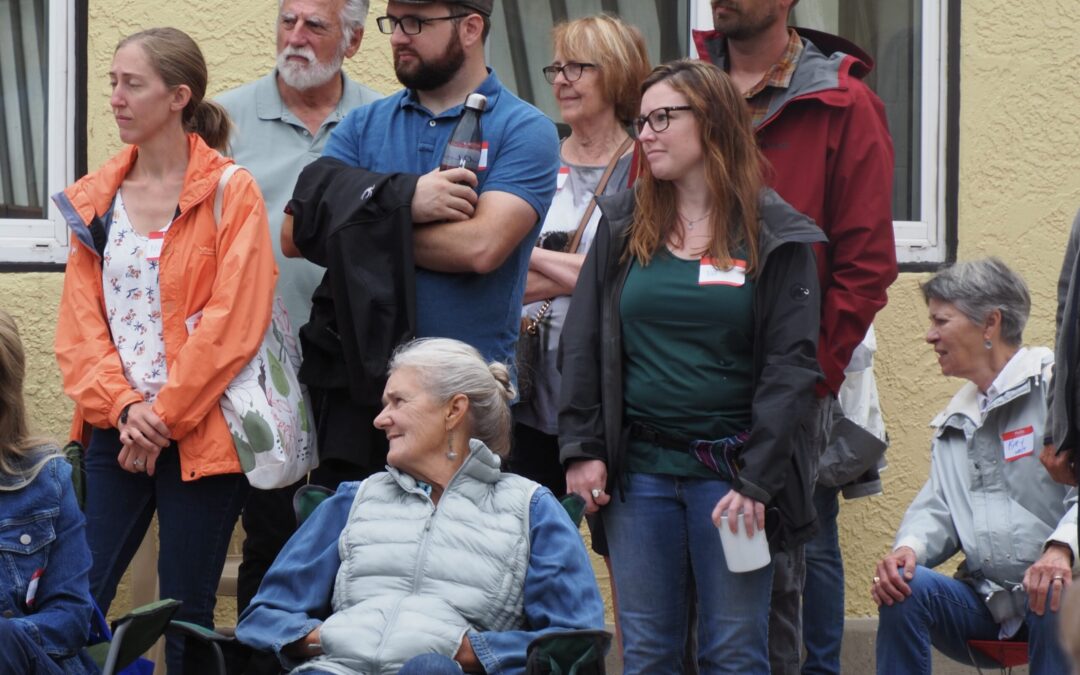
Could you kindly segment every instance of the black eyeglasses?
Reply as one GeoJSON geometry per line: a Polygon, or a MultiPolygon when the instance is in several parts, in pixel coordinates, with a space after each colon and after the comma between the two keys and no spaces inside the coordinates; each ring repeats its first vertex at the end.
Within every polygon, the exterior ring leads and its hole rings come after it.
{"type": "Polygon", "coordinates": [[[444,17],[424,18],[409,15],[400,17],[386,16],[377,17],[376,22],[381,33],[391,35],[399,26],[404,34],[409,35],[416,35],[420,33],[424,25],[430,23],[438,21],[451,20],[468,16],[468,14],[459,14],[444,17]]]}
{"type": "Polygon", "coordinates": [[[581,76],[585,68],[596,68],[597,64],[575,62],[571,61],[560,66],[552,64],[543,68],[542,71],[546,80],[549,84],[553,85],[558,74],[561,73],[567,82],[577,81],[581,76]]]}
{"type": "Polygon", "coordinates": [[[689,111],[693,109],[687,105],[680,106],[667,106],[658,108],[653,110],[646,115],[639,116],[633,120],[633,128],[635,132],[635,136],[640,136],[647,122],[652,130],[657,133],[663,132],[669,127],[671,118],[670,113],[674,111],[689,111]]]}

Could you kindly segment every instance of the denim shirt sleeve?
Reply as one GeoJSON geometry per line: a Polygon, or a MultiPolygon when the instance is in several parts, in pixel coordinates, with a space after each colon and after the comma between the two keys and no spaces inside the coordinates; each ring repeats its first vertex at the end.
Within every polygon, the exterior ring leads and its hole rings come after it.
{"type": "MultiPolygon", "coordinates": [[[[77,503],[71,481],[71,467],[62,457],[51,460],[25,490],[40,494],[48,494],[48,507],[59,507],[53,523],[56,538],[49,544],[47,560],[37,588],[33,612],[10,619],[50,656],[61,658],[73,655],[85,645],[88,635],[92,610],[89,588],[90,553],[85,538],[85,519],[77,503]]],[[[17,604],[24,607],[26,585],[15,589],[22,596],[16,599],[17,604]]],[[[41,505],[41,500],[34,499],[33,505],[41,505]]]]}
{"type": "Polygon", "coordinates": [[[475,654],[489,675],[511,674],[519,675],[525,672],[527,646],[540,635],[560,630],[602,629],[604,625],[604,607],[589,559],[579,532],[573,525],[562,506],[547,488],[539,488],[530,503],[530,555],[524,590],[525,629],[515,631],[493,632],[469,632],[468,637],[475,654]]]}
{"type": "Polygon", "coordinates": [[[248,608],[242,613],[236,632],[237,638],[243,643],[261,650],[273,651],[288,671],[303,662],[281,654],[283,647],[304,637],[320,625],[331,612],[331,597],[340,562],[338,542],[359,485],[351,482],[341,484],[335,494],[319,505],[287,543],[266,574],[258,591],[248,608]]]}

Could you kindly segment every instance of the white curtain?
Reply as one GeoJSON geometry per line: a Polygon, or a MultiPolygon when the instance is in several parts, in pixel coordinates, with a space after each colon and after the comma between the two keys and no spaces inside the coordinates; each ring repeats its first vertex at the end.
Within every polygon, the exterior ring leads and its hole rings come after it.
{"type": "Polygon", "coordinates": [[[48,64],[47,25],[47,0],[0,0],[0,218],[42,218],[45,196],[44,168],[46,151],[44,130],[47,122],[46,101],[48,64]]]}

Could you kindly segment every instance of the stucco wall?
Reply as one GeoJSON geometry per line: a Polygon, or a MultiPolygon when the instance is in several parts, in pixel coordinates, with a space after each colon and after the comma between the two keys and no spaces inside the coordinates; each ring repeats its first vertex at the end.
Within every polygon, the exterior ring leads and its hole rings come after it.
{"type": "MultiPolygon", "coordinates": [[[[1080,198],[1080,111],[1075,102],[1073,65],[1080,59],[1080,35],[1072,28],[1080,22],[1080,3],[1047,0],[1032,6],[1001,0],[970,0],[964,3],[961,48],[961,145],[959,211],[959,257],[999,255],[1028,278],[1035,301],[1027,335],[1030,344],[1051,344],[1053,331],[1054,287],[1069,222],[1080,198]]],[[[902,513],[927,476],[928,422],[961,382],[941,377],[931,350],[922,342],[926,313],[916,284],[926,275],[903,274],[890,292],[890,304],[877,320],[879,347],[878,369],[882,401],[892,440],[884,496],[842,504],[841,527],[848,581],[847,604],[849,616],[873,613],[867,590],[873,562],[886,551],[902,513]]],[[[210,65],[212,92],[217,92],[264,74],[271,67],[274,50],[272,31],[276,3],[241,0],[223,4],[204,0],[164,3],[123,0],[97,0],[90,5],[88,118],[90,166],[96,166],[119,147],[108,106],[107,72],[114,44],[122,35],[153,25],[173,25],[190,32],[203,47],[210,65]]],[[[53,324],[61,281],[60,274],[0,274],[0,304],[18,317],[28,346],[33,374],[29,387],[33,419],[38,428],[61,437],[66,431],[68,405],[61,395],[51,352],[53,324]]],[[[384,92],[395,89],[387,41],[370,21],[361,52],[349,65],[349,74],[384,92]]],[[[375,1],[370,17],[383,13],[385,2],[375,1]]]]}

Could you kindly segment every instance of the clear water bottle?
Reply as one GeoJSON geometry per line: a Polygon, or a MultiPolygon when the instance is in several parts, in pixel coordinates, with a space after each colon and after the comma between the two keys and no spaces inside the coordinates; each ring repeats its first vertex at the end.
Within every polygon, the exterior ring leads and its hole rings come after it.
{"type": "Polygon", "coordinates": [[[447,170],[455,168],[465,168],[475,173],[479,170],[481,159],[483,138],[482,133],[481,116],[486,107],[486,98],[483,94],[473,93],[468,96],[464,105],[464,110],[453,131],[439,166],[441,170],[447,170]]]}

